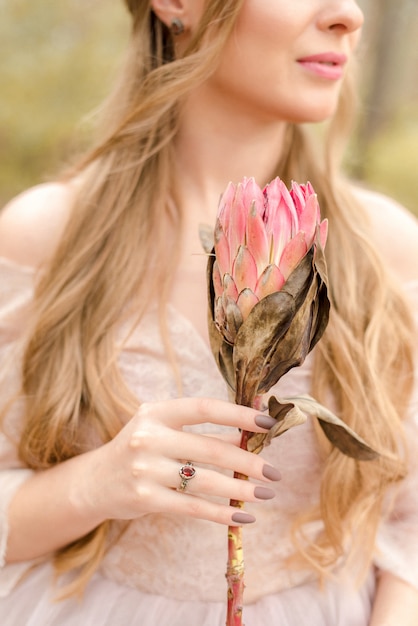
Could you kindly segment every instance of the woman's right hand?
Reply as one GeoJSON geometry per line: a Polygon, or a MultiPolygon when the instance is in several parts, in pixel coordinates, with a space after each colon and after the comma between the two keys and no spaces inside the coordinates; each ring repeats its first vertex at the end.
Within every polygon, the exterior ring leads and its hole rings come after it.
{"type": "Polygon", "coordinates": [[[263,433],[275,422],[269,416],[259,414],[253,409],[218,400],[195,398],[187,398],[143,404],[113,440],[100,447],[62,462],[46,470],[32,473],[15,492],[8,510],[9,531],[7,553],[7,562],[25,561],[48,554],[85,535],[107,519],[134,519],[149,513],[179,514],[229,525],[238,525],[254,521],[254,517],[237,508],[229,506],[229,499],[256,502],[274,497],[274,491],[268,487],[268,483],[280,477],[278,470],[266,464],[262,458],[239,447],[239,429],[263,433]],[[234,427],[233,435],[212,436],[183,431],[183,427],[206,422],[234,427]],[[187,460],[196,464],[196,475],[188,482],[185,491],[177,491],[181,481],[179,470],[187,460]],[[232,477],[233,470],[257,480],[258,484],[232,477]]]}
{"type": "Polygon", "coordinates": [[[78,493],[79,506],[101,521],[108,519],[133,519],[149,513],[172,513],[209,520],[228,525],[237,525],[254,521],[254,517],[229,505],[229,499],[255,502],[272,498],[276,493],[267,486],[269,482],[279,480],[280,474],[277,469],[265,463],[262,458],[239,447],[240,435],[238,429],[263,433],[276,422],[272,418],[253,409],[218,400],[202,398],[184,398],[144,404],[113,440],[89,454],[89,469],[78,493]],[[207,422],[236,428],[236,434],[207,435],[184,431],[182,426],[190,426],[207,422]],[[196,473],[183,492],[178,490],[181,482],[179,471],[186,461],[194,462],[196,473]],[[234,471],[267,484],[266,486],[232,477],[234,471]],[[211,500],[214,496],[225,499],[224,503],[211,500]]]}

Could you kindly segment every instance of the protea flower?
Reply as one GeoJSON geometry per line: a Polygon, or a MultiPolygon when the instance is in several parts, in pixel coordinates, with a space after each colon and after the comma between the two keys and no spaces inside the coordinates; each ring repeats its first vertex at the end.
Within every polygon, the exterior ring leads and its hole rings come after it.
{"type": "MultiPolygon", "coordinates": [[[[327,235],[327,220],[321,221],[318,201],[312,186],[293,183],[290,192],[278,177],[261,190],[252,178],[244,180],[236,186],[230,183],[222,197],[215,229],[213,250],[206,231],[201,230],[202,242],[209,253],[208,262],[209,334],[212,350],[221,373],[235,394],[235,403],[265,409],[263,395],[292,367],[300,365],[322,335],[328,323],[329,308],[326,265],[323,252],[327,235]]],[[[377,453],[336,416],[308,397],[278,399],[271,395],[268,402],[269,414],[276,419],[276,424],[266,435],[242,431],[240,447],[257,453],[274,438],[306,420],[306,412],[316,415],[328,439],[344,453],[362,460],[374,459],[377,453]]],[[[244,567],[242,547],[242,527],[229,527],[227,572],[228,592],[227,626],[241,626],[244,583],[244,567]]],[[[244,502],[231,500],[231,505],[241,508],[244,502]]],[[[234,477],[247,478],[235,472],[234,477]]]]}
{"type": "Polygon", "coordinates": [[[230,183],[221,200],[215,231],[215,261],[213,267],[213,282],[215,294],[214,319],[217,327],[229,343],[234,344],[237,332],[255,305],[263,298],[282,289],[290,275],[313,245],[318,231],[320,244],[324,248],[327,234],[327,220],[320,222],[320,211],[316,195],[310,183],[304,186],[293,182],[290,192],[279,178],[274,179],[262,192],[253,178],[245,179],[236,186],[230,183]]]}
{"type": "Polygon", "coordinates": [[[208,260],[208,281],[210,314],[209,331],[213,353],[223,376],[235,393],[235,401],[239,404],[251,405],[255,396],[268,391],[289,368],[301,364],[322,334],[328,322],[329,305],[326,283],[326,267],[323,251],[327,235],[327,220],[321,222],[318,201],[312,186],[293,183],[290,192],[278,177],[261,190],[253,178],[245,179],[238,185],[229,184],[221,199],[214,235],[214,253],[208,260]]]}

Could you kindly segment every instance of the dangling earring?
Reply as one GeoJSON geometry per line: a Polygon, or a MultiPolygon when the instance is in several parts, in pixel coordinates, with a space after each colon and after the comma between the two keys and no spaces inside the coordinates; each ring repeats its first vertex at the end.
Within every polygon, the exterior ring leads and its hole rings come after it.
{"type": "Polygon", "coordinates": [[[182,34],[184,31],[184,25],[182,21],[178,18],[173,18],[171,22],[171,32],[172,32],[174,36],[178,36],[182,34]]]}

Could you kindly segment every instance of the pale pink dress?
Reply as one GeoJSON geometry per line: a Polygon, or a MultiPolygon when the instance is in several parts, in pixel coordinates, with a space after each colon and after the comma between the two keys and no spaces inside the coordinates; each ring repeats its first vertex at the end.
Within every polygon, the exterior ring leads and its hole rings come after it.
{"type": "MultiPolygon", "coordinates": [[[[4,565],[7,540],[7,506],[13,492],[31,472],[21,467],[10,439],[0,435],[0,555],[3,568],[0,573],[0,624],[6,626],[218,626],[225,624],[226,584],[224,576],[226,557],[226,527],[212,523],[168,515],[149,515],[131,523],[127,532],[108,552],[99,571],[92,580],[82,601],[73,600],[57,603],[52,602],[51,567],[47,560],[25,576],[30,563],[4,565]]],[[[330,582],[322,592],[310,573],[302,571],[290,573],[283,566],[283,558],[290,553],[289,526],[295,514],[317,499],[321,467],[310,420],[290,431],[263,452],[263,457],[282,469],[283,479],[276,485],[277,497],[271,501],[246,506],[246,510],[256,512],[257,522],[244,528],[246,579],[244,619],[246,626],[364,626],[368,624],[377,568],[389,570],[418,589],[418,454],[413,454],[414,467],[397,494],[394,510],[381,523],[373,566],[365,583],[359,590],[354,587],[354,573],[330,582]]],[[[121,357],[120,364],[126,379],[142,401],[176,397],[179,393],[171,370],[164,358],[155,315],[151,313],[132,336],[121,357]]],[[[219,374],[208,346],[188,320],[172,307],[169,312],[172,338],[181,367],[185,396],[227,397],[224,383],[219,374]]],[[[0,342],[6,359],[16,347],[19,334],[24,326],[24,311],[33,294],[33,270],[2,260],[0,264],[0,342]]],[[[280,396],[308,392],[310,367],[308,358],[305,364],[287,374],[278,385],[280,396]]],[[[8,417],[5,427],[10,437],[19,432],[20,415],[17,407],[8,417]]],[[[16,366],[10,366],[3,390],[8,393],[18,382],[16,366]]],[[[414,417],[409,426],[411,445],[418,449],[414,417]]],[[[418,283],[407,286],[411,295],[418,304],[418,283]]],[[[314,523],[306,532],[314,535],[320,527],[314,523]]],[[[211,432],[215,428],[208,425],[197,428],[201,432],[211,432]]]]}

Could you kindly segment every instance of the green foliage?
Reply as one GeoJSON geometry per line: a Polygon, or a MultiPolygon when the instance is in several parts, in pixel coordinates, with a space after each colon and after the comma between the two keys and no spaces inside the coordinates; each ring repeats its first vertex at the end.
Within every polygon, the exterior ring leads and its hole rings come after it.
{"type": "Polygon", "coordinates": [[[80,119],[87,116],[100,102],[107,92],[122,54],[128,34],[128,21],[121,0],[66,0],[39,3],[28,0],[0,0],[0,38],[4,51],[0,58],[0,78],[2,89],[0,104],[0,198],[1,204],[23,189],[54,175],[70,152],[85,141],[89,133],[89,123],[84,123],[80,128],[80,119]]]}
{"type": "Polygon", "coordinates": [[[412,108],[403,108],[388,128],[382,131],[370,147],[365,163],[365,178],[369,186],[393,197],[403,204],[418,216],[418,190],[417,175],[418,153],[418,110],[416,106],[412,108]]]}

